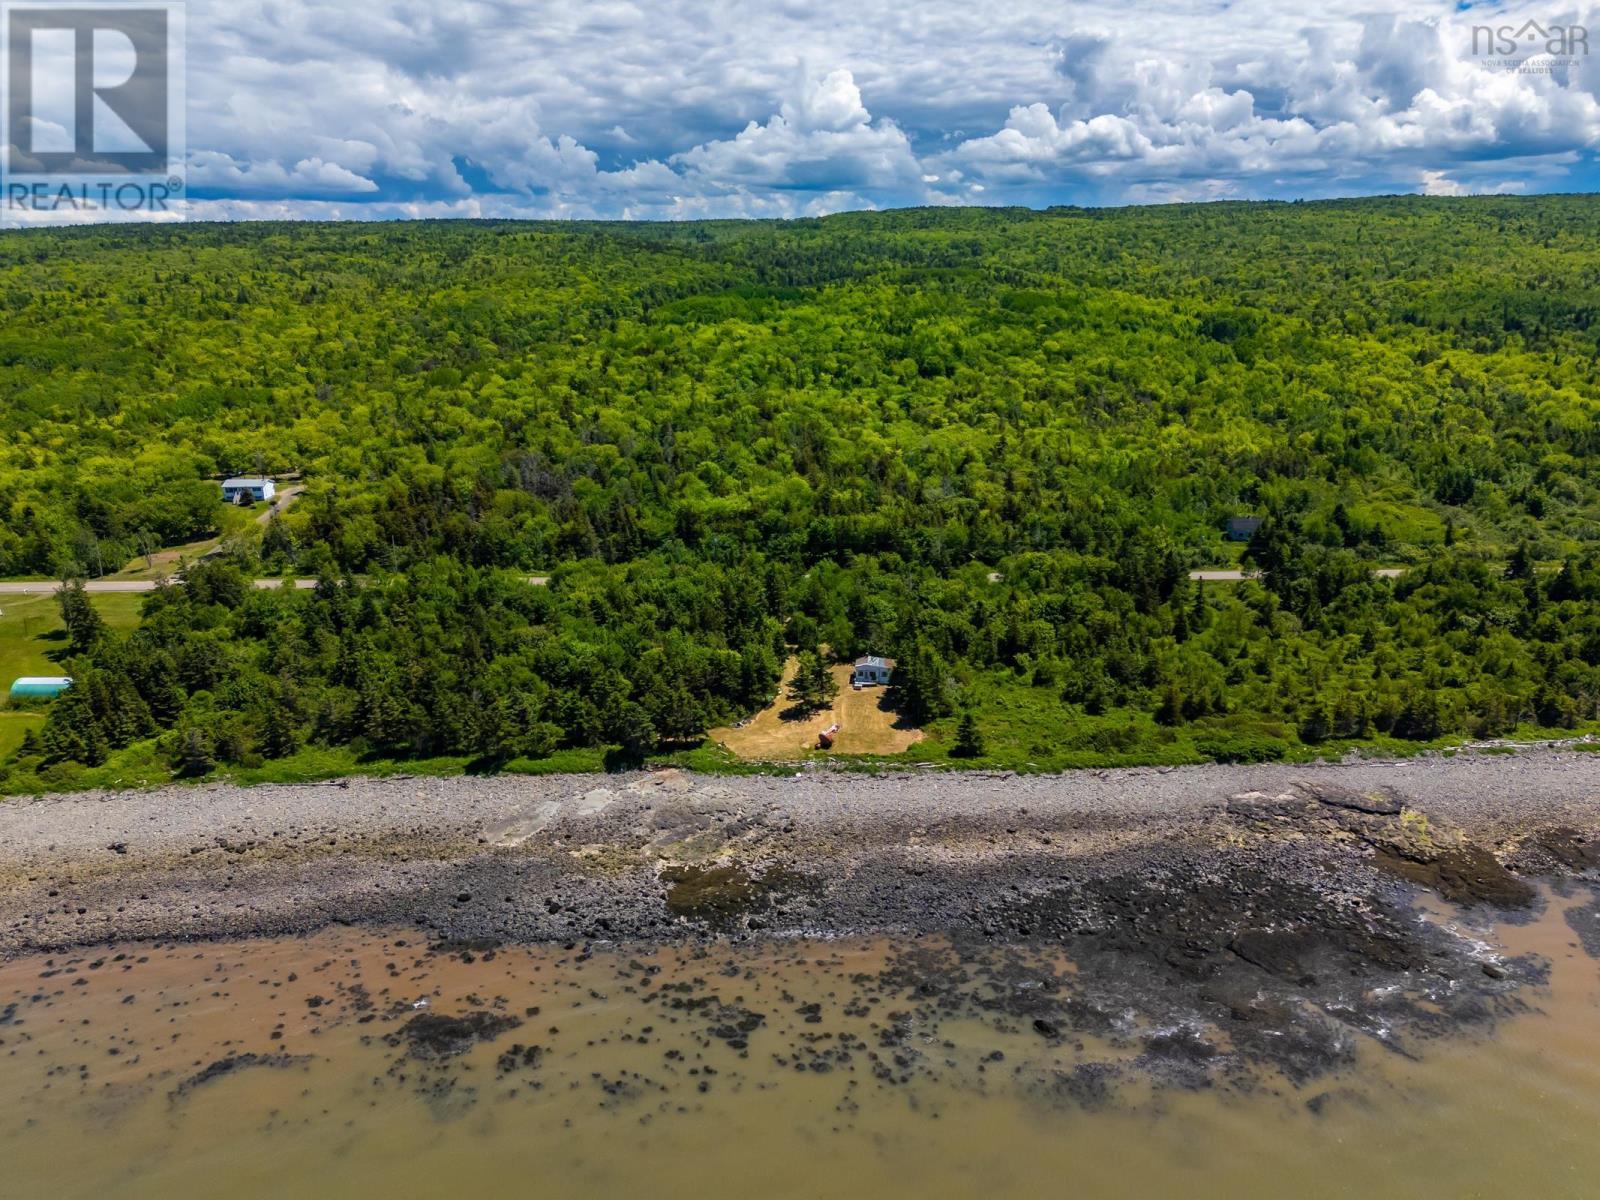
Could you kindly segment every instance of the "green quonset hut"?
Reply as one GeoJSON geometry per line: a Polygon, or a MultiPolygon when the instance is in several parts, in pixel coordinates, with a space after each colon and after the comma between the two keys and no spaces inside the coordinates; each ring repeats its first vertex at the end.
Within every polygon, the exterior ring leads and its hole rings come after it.
{"type": "Polygon", "coordinates": [[[49,699],[57,696],[71,686],[72,678],[63,676],[55,677],[20,677],[11,684],[10,694],[11,700],[26,699],[49,699]]]}

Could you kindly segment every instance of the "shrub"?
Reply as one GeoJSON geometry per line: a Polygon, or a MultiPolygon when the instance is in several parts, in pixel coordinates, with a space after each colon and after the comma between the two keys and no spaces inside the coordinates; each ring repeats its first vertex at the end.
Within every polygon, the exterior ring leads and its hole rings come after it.
{"type": "Polygon", "coordinates": [[[1206,737],[1196,741],[1195,746],[1198,753],[1219,763],[1255,763],[1281,760],[1289,750],[1286,742],[1276,738],[1240,734],[1206,737]]]}
{"type": "Polygon", "coordinates": [[[1072,738],[1068,744],[1068,749],[1092,751],[1099,754],[1124,753],[1134,748],[1143,739],[1138,725],[1130,723],[1124,725],[1104,726],[1081,733],[1072,738]]]}

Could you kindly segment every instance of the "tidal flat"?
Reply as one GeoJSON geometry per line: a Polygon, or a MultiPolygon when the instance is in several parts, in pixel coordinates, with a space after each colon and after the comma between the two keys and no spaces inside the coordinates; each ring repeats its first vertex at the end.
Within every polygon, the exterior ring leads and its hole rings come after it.
{"type": "Polygon", "coordinates": [[[1591,1134],[1600,1112],[1600,1048],[1592,1034],[1600,973],[1572,929],[1583,898],[1540,892],[1538,918],[1506,926],[1433,906],[1418,921],[1481,944],[1484,961],[1516,964],[1467,1020],[1401,1030],[1327,1020],[1339,1034],[1307,1072],[1302,1050],[1282,1061],[1255,1053],[1256,1025],[1094,1010],[1082,997],[1087,967],[1040,943],[961,946],[937,936],[552,947],[433,941],[415,931],[332,928],[311,935],[201,944],[141,943],[15,958],[0,970],[0,1147],[15,1196],[393,1196],[468,1190],[484,1196],[703,1195],[709,1190],[767,1195],[1022,1196],[1046,1189],[1090,1196],[1590,1195],[1600,1156],[1591,1134]]]}
{"type": "Polygon", "coordinates": [[[1047,1185],[1092,1195],[1195,1194],[1422,1195],[1449,1182],[1583,1196],[1600,1160],[1587,1135],[1600,1108],[1600,1046],[1591,1036],[1600,976],[1600,755],[1552,750],[1405,762],[1108,772],[1060,777],[811,775],[730,780],[668,772],[606,778],[367,780],[304,788],[214,788],[56,797],[0,807],[0,1142],[30,1194],[274,1194],[314,1179],[327,1195],[395,1195],[452,1183],[499,1195],[576,1195],[642,1186],[667,1197],[738,1186],[771,1195],[1032,1193],[1047,1185]]]}

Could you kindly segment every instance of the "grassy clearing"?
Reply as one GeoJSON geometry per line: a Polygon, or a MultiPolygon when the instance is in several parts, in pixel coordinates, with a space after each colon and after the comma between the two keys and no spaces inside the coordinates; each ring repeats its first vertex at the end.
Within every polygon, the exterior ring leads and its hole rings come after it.
{"type": "Polygon", "coordinates": [[[1442,545],[1445,537],[1446,519],[1438,510],[1403,499],[1384,496],[1350,504],[1347,509],[1357,521],[1381,526],[1394,541],[1403,545],[1420,546],[1442,545]]]}
{"type": "MultiPolygon", "coordinates": [[[[53,675],[61,672],[59,660],[65,649],[66,641],[57,603],[53,594],[41,593],[27,596],[0,596],[0,687],[8,689],[12,680],[22,675],[53,675]]],[[[134,628],[138,623],[142,597],[135,593],[101,593],[92,595],[92,603],[111,628],[122,630],[134,628]]]]}
{"type": "MultiPolygon", "coordinates": [[[[21,675],[58,675],[63,669],[59,661],[67,645],[54,595],[42,594],[23,596],[0,596],[0,707],[0,740],[0,762],[17,749],[29,729],[37,730],[45,723],[43,707],[10,708],[7,696],[11,682],[21,675]]],[[[112,628],[127,629],[138,625],[140,597],[136,594],[97,594],[92,599],[95,608],[112,628]]]]}
{"type": "Polygon", "coordinates": [[[20,711],[0,710],[0,761],[20,746],[27,731],[31,729],[37,731],[43,725],[44,717],[42,712],[24,710],[20,711]]]}
{"type": "Polygon", "coordinates": [[[1208,552],[1200,569],[1207,570],[1233,570],[1241,568],[1243,556],[1247,548],[1247,542],[1218,541],[1214,550],[1208,552]]]}
{"type": "Polygon", "coordinates": [[[804,717],[795,714],[785,693],[799,663],[793,656],[786,662],[775,701],[741,726],[712,729],[708,737],[736,757],[748,761],[796,761],[816,755],[896,755],[904,752],[923,738],[923,732],[906,724],[885,703],[885,688],[853,689],[850,683],[851,666],[842,664],[830,668],[840,691],[832,707],[804,717]],[[832,752],[818,749],[818,735],[836,722],[840,728],[832,752]]]}

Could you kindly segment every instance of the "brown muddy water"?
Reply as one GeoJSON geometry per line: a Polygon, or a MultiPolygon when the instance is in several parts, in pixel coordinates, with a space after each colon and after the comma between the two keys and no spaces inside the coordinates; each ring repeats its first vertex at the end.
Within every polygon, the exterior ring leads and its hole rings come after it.
{"type": "Polygon", "coordinates": [[[1506,1015],[1400,1053],[1361,1033],[1352,1066],[1302,1084],[1231,1066],[1225,1031],[1109,1029],[1094,1039],[1021,1020],[981,1001],[998,990],[1046,987],[1075,967],[1039,951],[1011,950],[978,962],[937,941],[809,941],[669,948],[431,946],[416,932],[333,930],[310,938],[196,945],[132,945],[15,960],[0,968],[0,1196],[188,1197],[645,1196],[661,1200],[723,1196],[1439,1197],[1600,1196],[1600,966],[1578,942],[1587,895],[1549,899],[1537,921],[1474,929],[1492,952],[1548,959],[1547,983],[1524,989],[1506,1015]],[[1147,1071],[1148,1047],[1163,1039],[1193,1045],[1182,1070],[1147,1071]]]}

